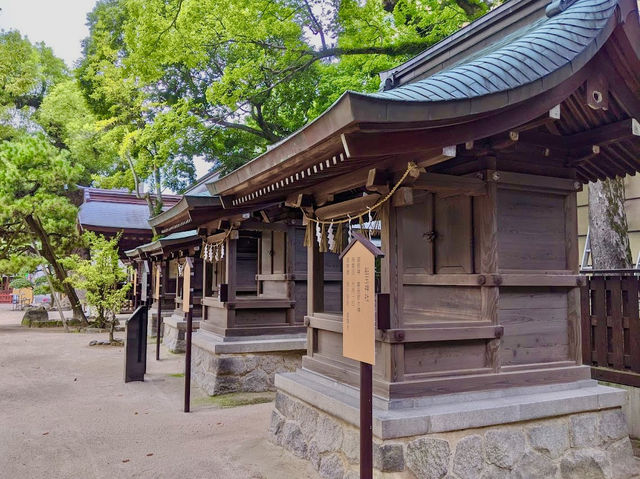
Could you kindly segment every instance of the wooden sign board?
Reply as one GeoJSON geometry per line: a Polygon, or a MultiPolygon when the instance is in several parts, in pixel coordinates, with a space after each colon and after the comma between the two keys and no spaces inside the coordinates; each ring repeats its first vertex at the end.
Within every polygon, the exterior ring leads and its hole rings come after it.
{"type": "Polygon", "coordinates": [[[146,300],[147,302],[148,292],[148,285],[149,267],[147,261],[144,261],[143,264],[142,278],[141,285],[141,301],[145,302],[146,300]]]}
{"type": "Polygon", "coordinates": [[[190,309],[190,304],[191,300],[190,296],[191,284],[191,278],[192,262],[191,258],[187,258],[185,262],[183,273],[183,285],[182,306],[183,312],[188,313],[190,309]]]}
{"type": "Polygon", "coordinates": [[[137,294],[138,282],[138,277],[137,268],[134,268],[133,270],[133,274],[132,278],[133,282],[133,292],[134,298],[137,294]]]}
{"type": "Polygon", "coordinates": [[[159,263],[155,265],[155,273],[154,294],[154,298],[156,299],[160,299],[160,293],[161,271],[161,263],[160,265],[159,263]]]}
{"type": "Polygon", "coordinates": [[[340,257],[343,265],[343,356],[365,363],[375,365],[375,258],[384,255],[380,250],[367,239],[358,234],[354,234],[354,238],[344,251],[340,257]]]}

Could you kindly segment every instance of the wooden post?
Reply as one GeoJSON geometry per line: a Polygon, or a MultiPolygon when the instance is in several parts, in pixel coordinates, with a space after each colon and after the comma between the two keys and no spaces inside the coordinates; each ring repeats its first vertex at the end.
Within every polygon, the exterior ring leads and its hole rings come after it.
{"type": "Polygon", "coordinates": [[[160,359],[160,346],[161,342],[162,320],[162,284],[160,283],[162,276],[162,264],[160,261],[157,265],[156,284],[155,286],[157,294],[156,293],[158,303],[157,310],[157,323],[156,346],[156,360],[159,361],[160,359]]]}
{"type": "Polygon", "coordinates": [[[343,266],[343,356],[360,362],[360,479],[373,479],[372,398],[373,394],[372,367],[375,362],[375,326],[376,321],[375,292],[375,258],[384,256],[383,252],[376,247],[367,239],[355,233],[352,241],[340,256],[343,266]]]}
{"type": "Polygon", "coordinates": [[[372,479],[373,475],[373,448],[372,425],[372,365],[364,362],[360,362],[360,479],[372,479]]]}
{"type": "Polygon", "coordinates": [[[190,389],[191,367],[192,339],[192,307],[187,314],[187,327],[186,334],[185,357],[185,380],[184,403],[184,412],[190,412],[190,389]]]}
{"type": "Polygon", "coordinates": [[[193,258],[187,257],[185,262],[185,266],[183,274],[183,311],[186,312],[187,326],[185,352],[185,369],[184,412],[190,412],[190,391],[191,373],[192,339],[192,326],[193,308],[191,294],[191,276],[193,269],[193,258]]]}

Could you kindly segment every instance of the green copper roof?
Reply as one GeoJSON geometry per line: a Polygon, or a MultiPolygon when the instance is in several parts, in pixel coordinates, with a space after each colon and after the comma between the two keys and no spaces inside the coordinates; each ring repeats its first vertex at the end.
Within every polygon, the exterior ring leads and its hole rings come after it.
{"type": "Polygon", "coordinates": [[[366,95],[380,99],[419,102],[435,102],[468,99],[503,92],[536,82],[544,82],[545,77],[566,66],[571,66],[575,71],[583,65],[582,54],[591,50],[594,54],[601,45],[599,41],[602,36],[608,37],[607,24],[613,15],[617,4],[617,0],[593,0],[561,1],[557,0],[549,5],[546,16],[514,33],[485,49],[463,60],[458,64],[424,79],[382,92],[366,95]],[[574,65],[577,60],[580,64],[574,65]]]}

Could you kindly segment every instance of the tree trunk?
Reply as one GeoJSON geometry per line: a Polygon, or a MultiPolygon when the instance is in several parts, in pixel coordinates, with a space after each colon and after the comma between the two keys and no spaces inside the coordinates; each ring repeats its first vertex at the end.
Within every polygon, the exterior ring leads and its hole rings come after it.
{"type": "Polygon", "coordinates": [[[59,262],[51,245],[47,234],[40,222],[39,219],[31,215],[27,215],[24,219],[34,235],[41,243],[42,249],[39,253],[48,261],[52,268],[65,293],[70,301],[73,312],[73,318],[80,321],[82,326],[88,326],[87,320],[75,290],[66,280],[67,276],[66,270],[59,262]]]}
{"type": "Polygon", "coordinates": [[[593,269],[620,269],[632,267],[632,261],[628,233],[628,226],[624,204],[625,200],[624,179],[615,178],[589,184],[589,211],[590,241],[593,269]]]}
{"type": "Polygon", "coordinates": [[[48,268],[46,265],[42,265],[42,267],[49,285],[51,292],[52,297],[57,308],[65,331],[67,333],[69,333],[69,329],[68,324],[65,318],[59,298],[55,294],[53,283],[51,279],[50,273],[48,268]]]}

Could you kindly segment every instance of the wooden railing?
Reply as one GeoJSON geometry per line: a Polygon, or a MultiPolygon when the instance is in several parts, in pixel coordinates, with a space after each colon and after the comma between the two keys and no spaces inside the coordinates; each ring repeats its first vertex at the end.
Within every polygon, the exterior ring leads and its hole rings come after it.
{"type": "Polygon", "coordinates": [[[12,290],[2,290],[4,291],[0,291],[0,303],[7,303],[11,304],[12,302],[12,290]]]}
{"type": "Polygon", "coordinates": [[[592,377],[598,380],[640,387],[640,327],[639,304],[640,272],[636,270],[617,270],[615,271],[589,271],[586,283],[581,289],[582,331],[582,345],[583,363],[592,366],[592,377]]]}

